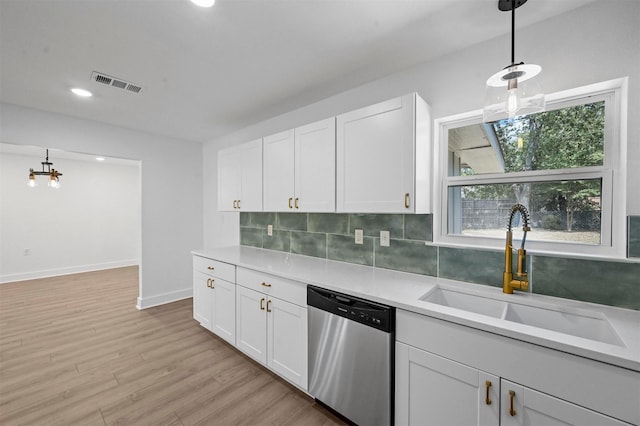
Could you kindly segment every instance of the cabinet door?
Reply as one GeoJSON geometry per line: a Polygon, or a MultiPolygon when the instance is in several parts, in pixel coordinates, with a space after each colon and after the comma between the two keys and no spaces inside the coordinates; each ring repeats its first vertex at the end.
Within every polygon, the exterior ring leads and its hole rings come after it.
{"type": "Polygon", "coordinates": [[[212,322],[213,306],[214,290],[210,288],[211,278],[202,272],[194,271],[193,284],[193,309],[194,319],[198,321],[203,327],[209,330],[212,330],[212,322]]]}
{"type": "Polygon", "coordinates": [[[475,369],[398,342],[396,346],[396,424],[411,425],[432,425],[436,426],[453,425],[488,425],[497,426],[499,422],[499,392],[500,382],[498,378],[475,369]]]}
{"type": "Polygon", "coordinates": [[[307,386],[307,309],[276,298],[270,298],[267,305],[268,317],[268,364],[275,372],[306,390],[307,386]]]}
{"type": "Polygon", "coordinates": [[[236,292],[236,346],[245,353],[263,364],[267,363],[266,333],[267,329],[266,322],[266,295],[237,285],[236,292]]]}
{"type": "Polygon", "coordinates": [[[264,138],[263,142],[263,205],[265,211],[294,211],[294,130],[289,130],[264,138]]]}
{"type": "Polygon", "coordinates": [[[335,212],[335,118],[331,118],[294,129],[295,131],[295,192],[297,211],[312,212],[335,212]]]}
{"type": "Polygon", "coordinates": [[[415,96],[411,94],[338,116],[336,141],[337,147],[337,212],[392,213],[413,212],[414,172],[415,96]]]}
{"type": "Polygon", "coordinates": [[[610,426],[622,426],[628,424],[612,418],[551,396],[502,379],[501,390],[501,425],[506,426],[564,426],[569,425],[582,426],[587,425],[610,426]]]}
{"type": "Polygon", "coordinates": [[[237,200],[239,200],[241,195],[242,173],[242,164],[241,157],[242,151],[235,147],[218,151],[218,210],[223,211],[237,211],[237,200]]]}
{"type": "Polygon", "coordinates": [[[236,304],[235,299],[236,285],[221,279],[217,279],[211,284],[214,288],[214,293],[212,323],[212,331],[230,343],[235,345],[235,325],[236,321],[235,310],[236,304]]]}
{"type": "Polygon", "coordinates": [[[241,151],[241,184],[240,205],[240,210],[247,211],[263,211],[262,204],[263,199],[262,188],[262,166],[263,162],[262,155],[262,138],[254,141],[243,144],[241,151]]]}

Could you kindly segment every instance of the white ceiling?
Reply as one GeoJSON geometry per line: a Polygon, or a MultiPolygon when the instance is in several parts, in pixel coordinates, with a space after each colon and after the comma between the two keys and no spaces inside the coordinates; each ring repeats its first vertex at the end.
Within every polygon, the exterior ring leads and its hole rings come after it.
{"type": "MultiPolygon", "coordinates": [[[[212,9],[199,8],[187,0],[0,0],[0,101],[45,110],[192,141],[207,141],[249,125],[329,97],[347,89],[486,40],[510,32],[510,15],[497,10],[497,0],[218,0],[212,9]],[[143,92],[135,94],[89,81],[92,71],[98,71],[143,86],[143,92]],[[70,87],[82,87],[94,92],[93,98],[81,99],[69,93],[70,87]]],[[[517,25],[522,27],[581,6],[594,0],[531,0],[517,11],[517,25]]]]}

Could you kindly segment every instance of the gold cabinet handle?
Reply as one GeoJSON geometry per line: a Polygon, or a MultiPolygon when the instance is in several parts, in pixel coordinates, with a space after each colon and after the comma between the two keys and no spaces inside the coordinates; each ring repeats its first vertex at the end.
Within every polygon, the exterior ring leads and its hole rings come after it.
{"type": "Polygon", "coordinates": [[[492,386],[492,382],[487,380],[485,383],[486,389],[486,394],[485,401],[486,405],[490,405],[492,404],[492,400],[490,398],[490,389],[492,386]]]}
{"type": "Polygon", "coordinates": [[[293,198],[291,197],[289,197],[288,200],[288,208],[290,209],[294,208],[292,206],[292,202],[293,198]]]}
{"type": "Polygon", "coordinates": [[[212,288],[212,289],[214,288],[213,283],[214,283],[214,279],[209,278],[208,280],[207,278],[207,286],[208,288],[212,288]]]}
{"type": "Polygon", "coordinates": [[[299,199],[300,198],[296,197],[294,203],[295,209],[299,209],[299,199]]]}
{"type": "Polygon", "coordinates": [[[266,306],[266,310],[268,313],[273,311],[270,309],[270,305],[272,301],[270,298],[267,302],[266,306]]]}
{"type": "Polygon", "coordinates": [[[410,206],[410,195],[409,193],[405,193],[404,198],[404,206],[405,208],[409,208],[410,206]]]}
{"type": "Polygon", "coordinates": [[[241,200],[237,200],[237,208],[240,209],[241,209],[241,200]]]}
{"type": "Polygon", "coordinates": [[[510,416],[515,416],[516,414],[514,407],[515,391],[511,390],[509,392],[510,403],[510,407],[509,412],[510,416]]]}
{"type": "Polygon", "coordinates": [[[272,285],[268,283],[264,282],[263,282],[260,284],[264,287],[271,287],[272,285]]]}
{"type": "Polygon", "coordinates": [[[233,204],[233,208],[236,209],[240,207],[238,207],[239,205],[239,200],[234,200],[233,204]]]}
{"type": "Polygon", "coordinates": [[[216,268],[212,266],[208,266],[207,269],[209,270],[213,270],[216,268]]]}
{"type": "Polygon", "coordinates": [[[261,298],[260,301],[260,310],[264,310],[265,309],[263,304],[265,300],[265,298],[261,298]]]}

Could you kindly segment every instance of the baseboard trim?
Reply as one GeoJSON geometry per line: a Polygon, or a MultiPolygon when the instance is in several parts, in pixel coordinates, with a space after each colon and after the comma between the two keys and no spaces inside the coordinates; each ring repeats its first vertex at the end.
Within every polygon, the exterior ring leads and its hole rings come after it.
{"type": "Polygon", "coordinates": [[[2,275],[0,277],[0,284],[21,281],[45,278],[79,273],[110,269],[138,265],[141,263],[138,259],[131,259],[129,260],[125,260],[95,264],[74,266],[37,271],[14,274],[2,275]]]}
{"type": "Polygon", "coordinates": [[[184,289],[143,298],[138,297],[136,307],[137,309],[142,310],[153,307],[189,298],[193,296],[193,287],[188,288],[184,289]]]}

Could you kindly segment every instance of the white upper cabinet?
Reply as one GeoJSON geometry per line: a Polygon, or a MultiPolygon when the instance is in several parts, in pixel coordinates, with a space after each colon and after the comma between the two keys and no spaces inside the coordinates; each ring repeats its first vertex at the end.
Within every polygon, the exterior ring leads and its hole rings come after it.
{"type": "Polygon", "coordinates": [[[294,163],[295,159],[294,154],[294,130],[292,129],[271,136],[265,137],[263,141],[263,148],[264,152],[263,161],[263,180],[264,210],[269,212],[290,211],[293,209],[294,196],[294,172],[295,168],[294,163]]]}
{"type": "Polygon", "coordinates": [[[428,106],[417,94],[413,93],[363,108],[337,116],[336,127],[336,175],[337,179],[336,192],[337,212],[378,213],[431,213],[430,175],[431,169],[430,116],[428,106]]]}
{"type": "Polygon", "coordinates": [[[335,177],[336,133],[335,117],[299,127],[295,129],[295,197],[298,203],[293,205],[298,207],[298,211],[311,212],[335,212],[335,177]]]}
{"type": "Polygon", "coordinates": [[[262,211],[262,138],[254,141],[218,151],[218,210],[223,211],[262,211]]]}
{"type": "Polygon", "coordinates": [[[263,179],[264,211],[335,212],[335,118],[330,118],[273,135],[264,138],[264,174],[263,179]]]}

